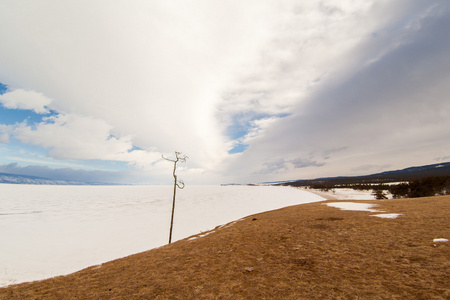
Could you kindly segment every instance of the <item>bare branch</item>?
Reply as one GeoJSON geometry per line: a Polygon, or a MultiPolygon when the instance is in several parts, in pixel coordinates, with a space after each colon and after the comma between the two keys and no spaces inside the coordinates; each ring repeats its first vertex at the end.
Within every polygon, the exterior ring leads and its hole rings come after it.
{"type": "Polygon", "coordinates": [[[185,163],[187,159],[189,157],[185,155],[181,156],[182,152],[179,152],[175,151],[175,155],[176,159],[170,159],[163,156],[165,155],[161,155],[163,159],[168,160],[166,161],[176,162],[180,162],[178,161],[185,163]]]}
{"type": "Polygon", "coordinates": [[[184,182],[181,180],[177,180],[176,186],[180,189],[183,189],[185,186],[184,182]]]}
{"type": "Polygon", "coordinates": [[[164,157],[164,155],[161,155],[163,159],[168,160],[166,161],[176,162],[176,160],[174,160],[164,157]]]}

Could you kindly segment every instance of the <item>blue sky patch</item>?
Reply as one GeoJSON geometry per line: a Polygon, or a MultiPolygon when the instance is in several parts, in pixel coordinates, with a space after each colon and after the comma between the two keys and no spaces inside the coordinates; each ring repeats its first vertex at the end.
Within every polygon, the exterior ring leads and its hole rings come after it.
{"type": "Polygon", "coordinates": [[[7,90],[7,86],[1,83],[0,84],[0,95],[5,93],[7,90]]]}
{"type": "Polygon", "coordinates": [[[280,114],[259,114],[243,113],[241,114],[237,114],[232,117],[232,124],[227,129],[227,134],[231,139],[235,140],[243,137],[248,134],[253,127],[251,124],[254,121],[263,119],[274,118],[283,118],[291,115],[286,113],[280,114]]]}
{"type": "MultiPolygon", "coordinates": [[[[57,115],[57,112],[51,110],[50,113],[45,115],[36,113],[32,110],[20,109],[9,109],[0,104],[0,124],[9,125],[13,125],[17,123],[20,123],[26,120],[29,125],[34,125],[34,124],[42,122],[42,118],[50,116],[57,115]]],[[[0,95],[6,93],[8,86],[4,84],[0,83],[0,95]]]]}
{"type": "Polygon", "coordinates": [[[131,149],[128,150],[128,152],[132,152],[138,150],[143,150],[143,148],[138,147],[134,145],[133,145],[131,149]]]}
{"type": "Polygon", "coordinates": [[[237,145],[233,147],[230,151],[227,152],[230,154],[241,153],[245,151],[249,146],[249,145],[241,143],[238,143],[237,145]]]}
{"type": "MultiPolygon", "coordinates": [[[[238,141],[247,135],[254,127],[252,124],[253,121],[264,119],[273,118],[283,118],[291,115],[286,113],[280,114],[261,114],[245,113],[237,114],[232,117],[232,124],[227,129],[227,133],[228,137],[234,140],[238,141]]],[[[239,142],[228,152],[229,154],[240,153],[244,151],[248,148],[248,145],[239,142]]]]}
{"type": "Polygon", "coordinates": [[[44,117],[47,117],[57,115],[58,113],[54,111],[50,111],[50,113],[45,115],[36,113],[32,110],[12,109],[8,109],[0,105],[0,124],[8,125],[12,125],[18,123],[20,123],[26,120],[29,125],[34,125],[41,122],[44,117]]]}

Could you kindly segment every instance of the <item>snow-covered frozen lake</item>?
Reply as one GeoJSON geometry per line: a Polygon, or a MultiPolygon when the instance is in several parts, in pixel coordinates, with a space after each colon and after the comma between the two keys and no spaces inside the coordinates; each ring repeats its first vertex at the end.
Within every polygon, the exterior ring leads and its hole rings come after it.
{"type": "MultiPolygon", "coordinates": [[[[169,232],[173,186],[53,186],[0,184],[0,286],[52,277],[71,273],[84,268],[167,244],[169,232]]],[[[263,186],[187,186],[182,190],[177,190],[173,242],[249,215],[292,205],[321,201],[322,197],[306,191],[287,187],[263,186]]]]}

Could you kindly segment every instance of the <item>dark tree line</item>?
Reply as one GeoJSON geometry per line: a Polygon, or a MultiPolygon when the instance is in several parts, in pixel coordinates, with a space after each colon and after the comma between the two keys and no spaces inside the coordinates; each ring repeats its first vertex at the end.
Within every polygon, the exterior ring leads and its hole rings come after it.
{"type": "Polygon", "coordinates": [[[335,184],[326,181],[320,182],[314,182],[309,185],[301,185],[297,183],[292,184],[288,183],[283,185],[304,186],[308,188],[317,189],[324,191],[332,190],[336,188],[351,188],[357,190],[373,190],[374,196],[378,199],[386,199],[386,195],[383,191],[389,191],[393,196],[393,198],[409,198],[424,197],[442,195],[450,195],[450,176],[435,176],[418,179],[415,179],[394,185],[391,185],[383,183],[378,184],[368,183],[335,184]]]}
{"type": "Polygon", "coordinates": [[[443,195],[450,195],[450,176],[437,176],[433,177],[429,177],[418,179],[414,179],[408,182],[405,182],[394,185],[378,184],[380,185],[372,185],[369,189],[367,185],[357,185],[356,189],[365,189],[367,190],[372,189],[376,198],[379,199],[386,199],[385,195],[382,191],[389,191],[393,196],[393,198],[410,198],[425,197],[443,195]]]}
{"type": "Polygon", "coordinates": [[[407,198],[423,197],[441,195],[450,195],[450,176],[440,176],[438,177],[428,177],[420,179],[416,179],[412,180],[407,183],[403,183],[396,185],[390,186],[388,190],[392,194],[394,198],[398,198],[409,197],[407,198]]]}

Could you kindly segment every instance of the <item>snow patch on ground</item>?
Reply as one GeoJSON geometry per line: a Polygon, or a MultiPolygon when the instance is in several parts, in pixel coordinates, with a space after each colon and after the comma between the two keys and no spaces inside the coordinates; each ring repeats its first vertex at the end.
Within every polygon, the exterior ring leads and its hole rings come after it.
{"type": "Polygon", "coordinates": [[[370,215],[376,217],[385,218],[394,219],[401,215],[402,214],[394,213],[384,213],[386,214],[382,214],[370,215]]]}
{"type": "Polygon", "coordinates": [[[448,242],[449,240],[445,238],[437,238],[433,239],[434,244],[435,243],[442,242],[448,242]]]}
{"type": "MultiPolygon", "coordinates": [[[[331,203],[326,203],[324,204],[333,207],[338,208],[342,210],[358,211],[379,212],[384,212],[379,210],[372,208],[378,206],[375,204],[362,203],[348,202],[333,202],[331,203]]],[[[394,219],[401,215],[402,214],[394,213],[381,213],[383,214],[379,214],[369,215],[376,217],[394,219]]]]}
{"type": "Polygon", "coordinates": [[[331,203],[324,203],[328,206],[338,208],[342,210],[360,211],[379,212],[378,210],[372,208],[378,206],[374,204],[361,203],[349,202],[333,202],[331,203]]]}

